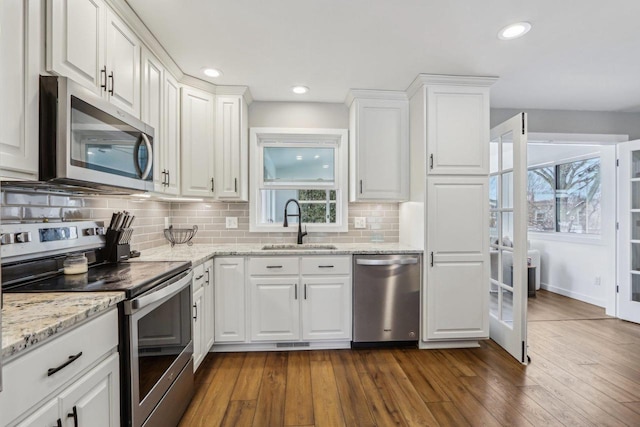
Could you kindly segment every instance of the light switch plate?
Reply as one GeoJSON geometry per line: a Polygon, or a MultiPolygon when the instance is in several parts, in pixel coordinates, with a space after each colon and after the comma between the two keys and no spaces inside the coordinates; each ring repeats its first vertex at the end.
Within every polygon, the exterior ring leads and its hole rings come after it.
{"type": "Polygon", "coordinates": [[[226,228],[229,229],[237,229],[238,227],[238,221],[237,217],[226,217],[226,228]]]}
{"type": "Polygon", "coordinates": [[[354,228],[357,229],[362,229],[366,228],[366,217],[354,217],[354,228]]]}

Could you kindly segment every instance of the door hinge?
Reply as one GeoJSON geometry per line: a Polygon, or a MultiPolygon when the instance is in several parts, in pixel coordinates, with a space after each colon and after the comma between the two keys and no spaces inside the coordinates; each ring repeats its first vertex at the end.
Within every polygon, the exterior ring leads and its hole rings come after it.
{"type": "Polygon", "coordinates": [[[616,293],[619,293],[619,285],[616,285],[616,293]]]}
{"type": "Polygon", "coordinates": [[[525,113],[523,112],[521,113],[522,125],[522,135],[525,135],[526,133],[525,113]]]}

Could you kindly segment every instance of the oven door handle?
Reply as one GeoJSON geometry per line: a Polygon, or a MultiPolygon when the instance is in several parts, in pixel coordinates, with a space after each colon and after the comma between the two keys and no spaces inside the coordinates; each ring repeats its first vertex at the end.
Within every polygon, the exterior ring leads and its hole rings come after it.
{"type": "Polygon", "coordinates": [[[192,284],[193,271],[188,271],[178,280],[162,288],[139,297],[125,303],[125,314],[130,315],[141,309],[159,301],[170,298],[192,284]]]}

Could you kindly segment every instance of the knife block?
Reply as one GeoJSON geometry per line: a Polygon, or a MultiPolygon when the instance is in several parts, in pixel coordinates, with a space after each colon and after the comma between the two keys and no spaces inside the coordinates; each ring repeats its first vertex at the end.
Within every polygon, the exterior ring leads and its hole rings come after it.
{"type": "Polygon", "coordinates": [[[123,231],[117,231],[109,229],[106,234],[105,258],[106,262],[115,263],[128,260],[130,252],[130,247],[129,243],[119,243],[123,233],[123,231]]]}

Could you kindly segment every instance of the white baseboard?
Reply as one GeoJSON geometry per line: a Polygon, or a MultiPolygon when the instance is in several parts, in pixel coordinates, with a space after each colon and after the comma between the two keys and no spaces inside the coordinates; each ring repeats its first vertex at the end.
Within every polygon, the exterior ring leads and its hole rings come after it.
{"type": "Polygon", "coordinates": [[[605,308],[606,304],[604,300],[598,299],[587,295],[562,288],[550,285],[545,283],[541,283],[541,288],[545,290],[565,296],[587,303],[601,307],[605,308]]]}
{"type": "Polygon", "coordinates": [[[480,347],[478,341],[458,340],[460,341],[419,341],[419,349],[444,349],[467,348],[475,348],[480,347]]]}

